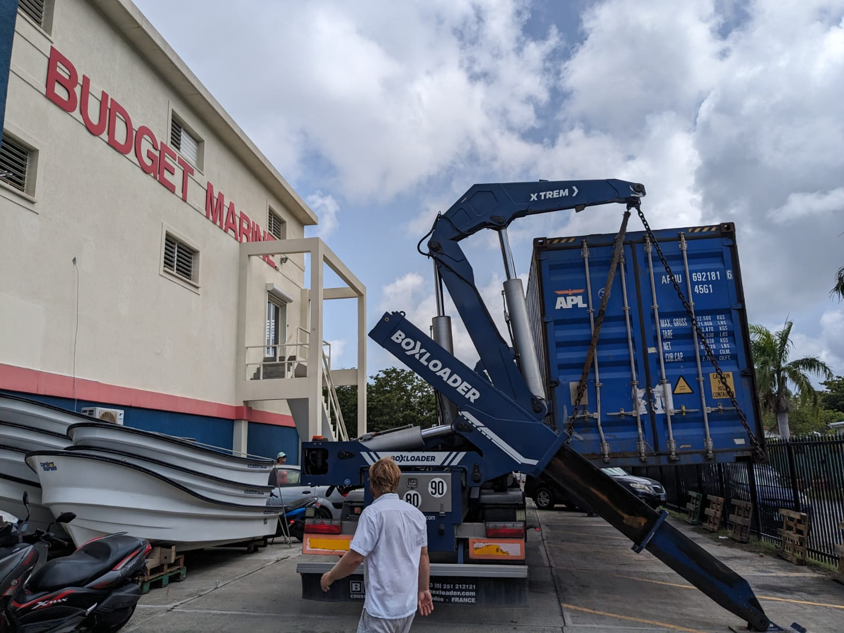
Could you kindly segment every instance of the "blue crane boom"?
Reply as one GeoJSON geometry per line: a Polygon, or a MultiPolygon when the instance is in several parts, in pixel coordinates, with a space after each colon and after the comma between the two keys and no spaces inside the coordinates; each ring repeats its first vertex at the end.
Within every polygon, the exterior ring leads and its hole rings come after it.
{"type": "MultiPolygon", "coordinates": [[[[544,393],[525,378],[527,349],[513,349],[500,334],[475,284],[473,271],[458,242],[483,229],[500,231],[507,265],[506,227],[515,219],[534,214],[615,203],[638,208],[646,189],[641,184],[615,180],[570,181],[474,185],[449,209],[437,219],[429,235],[428,255],[434,259],[438,276],[446,286],[481,358],[477,371],[469,368],[448,350],[409,322],[401,312],[385,312],[369,335],[455,405],[458,413],[451,424],[424,430],[412,428],[365,436],[349,442],[315,442],[303,444],[303,473],[314,483],[357,487],[366,483],[368,466],[380,457],[393,457],[413,479],[413,488],[418,477],[440,475],[459,484],[451,488],[448,507],[438,498],[438,512],[420,508],[428,515],[429,545],[431,552],[456,550],[458,563],[463,563],[460,536],[476,534],[469,523],[500,515],[503,498],[514,499],[513,489],[501,484],[514,471],[551,477],[575,499],[586,504],[632,541],[637,552],[647,549],[722,606],[745,619],[753,630],[768,631],[771,624],[747,582],[665,521],[666,513],[656,512],[566,444],[567,434],[542,422],[550,407],[544,393]],[[495,511],[483,512],[497,503],[495,511]]],[[[515,292],[515,305],[524,298],[519,284],[515,292]]],[[[507,297],[512,319],[514,310],[507,297]]]]}

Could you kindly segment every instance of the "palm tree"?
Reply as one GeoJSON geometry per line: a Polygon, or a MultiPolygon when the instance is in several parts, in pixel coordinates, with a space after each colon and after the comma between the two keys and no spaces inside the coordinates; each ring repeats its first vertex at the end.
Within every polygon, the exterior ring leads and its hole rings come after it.
{"type": "Polygon", "coordinates": [[[794,322],[786,321],[783,329],[773,332],[760,325],[750,325],[751,345],[761,406],[776,415],[780,436],[785,440],[790,439],[789,416],[793,401],[811,402],[814,406],[818,406],[818,395],[811,383],[810,375],[815,375],[827,380],[832,379],[833,374],[828,366],[817,357],[807,357],[789,361],[789,357],[793,344],[790,336],[794,322]]]}
{"type": "Polygon", "coordinates": [[[831,292],[832,295],[838,295],[840,300],[844,300],[844,267],[841,267],[837,273],[836,278],[836,283],[831,292]]]}

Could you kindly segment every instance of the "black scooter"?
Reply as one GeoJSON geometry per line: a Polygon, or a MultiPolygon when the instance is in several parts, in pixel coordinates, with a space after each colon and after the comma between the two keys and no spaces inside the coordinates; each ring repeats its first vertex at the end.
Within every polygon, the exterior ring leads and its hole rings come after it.
{"type": "MultiPolygon", "coordinates": [[[[28,532],[28,514],[25,520],[0,526],[0,633],[68,633],[80,631],[95,633],[110,633],[120,630],[131,618],[141,594],[137,579],[144,575],[146,557],[152,548],[148,541],[120,534],[105,536],[86,543],[69,555],[46,561],[49,547],[69,547],[68,543],[46,531],[28,532]]],[[[68,523],[76,517],[73,513],[63,513],[55,522],[68,523]]],[[[26,492],[23,504],[28,507],[26,492]]]]}

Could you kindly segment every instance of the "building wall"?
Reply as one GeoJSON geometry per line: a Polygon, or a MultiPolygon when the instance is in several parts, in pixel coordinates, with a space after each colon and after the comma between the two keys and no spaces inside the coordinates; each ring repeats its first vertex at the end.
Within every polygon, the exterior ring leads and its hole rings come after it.
{"type": "MultiPolygon", "coordinates": [[[[213,183],[214,199],[222,192],[227,212],[232,201],[236,208],[233,217],[251,238],[266,232],[269,206],[286,221],[287,238],[303,237],[305,224],[234,154],[218,126],[212,129],[200,106],[189,102],[162,75],[89,0],[63,0],[56,3],[49,36],[19,14],[14,45],[4,132],[38,151],[33,196],[24,195],[0,183],[0,249],[3,273],[0,277],[0,364],[217,403],[236,404],[235,384],[246,369],[236,366],[239,228],[226,231],[207,217],[208,183],[213,183]],[[125,156],[109,145],[109,129],[96,136],[88,130],[80,112],[83,75],[90,79],[88,111],[94,126],[99,120],[101,94],[106,91],[112,109],[116,100],[128,114],[135,130],[146,125],[159,141],[170,142],[170,119],[173,111],[203,143],[202,155],[182,192],[183,171],[173,153],[174,174],[163,173],[173,184],[173,192],[142,169],[133,147],[125,156]],[[200,251],[197,288],[162,271],[163,237],[166,230],[200,251]],[[50,58],[64,77],[72,63],[79,80],[73,97],[49,78],[50,58]],[[240,225],[241,212],[257,225],[240,225]],[[46,95],[55,86],[53,101],[46,95]]],[[[266,284],[271,282],[298,301],[304,282],[304,257],[296,254],[275,268],[258,258],[253,261],[247,300],[247,344],[264,343],[266,311],[266,284]]],[[[302,310],[296,301],[287,310],[289,332],[295,333],[302,310]]],[[[117,143],[125,138],[125,126],[118,115],[114,128],[117,143]]],[[[154,418],[132,413],[133,423],[155,425],[154,418]]],[[[283,403],[267,404],[266,410],[288,413],[283,403]]],[[[147,138],[141,145],[141,157],[152,147],[147,138]]]]}

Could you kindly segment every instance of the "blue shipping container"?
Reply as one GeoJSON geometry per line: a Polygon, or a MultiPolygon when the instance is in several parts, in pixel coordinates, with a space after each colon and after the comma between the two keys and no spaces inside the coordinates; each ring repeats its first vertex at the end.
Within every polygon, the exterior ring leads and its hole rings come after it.
{"type": "MultiPolygon", "coordinates": [[[[616,272],[585,395],[575,421],[572,447],[600,465],[664,465],[732,461],[751,455],[751,441],[717,375],[666,270],[644,232],[626,233],[622,260],[616,272]]],[[[605,286],[611,263],[615,234],[536,239],[527,299],[548,390],[554,404],[553,423],[559,428],[567,429],[605,286]]],[[[747,321],[733,223],[654,232],[686,299],[691,298],[695,316],[757,440],[763,441],[750,351],[747,321]]]]}

